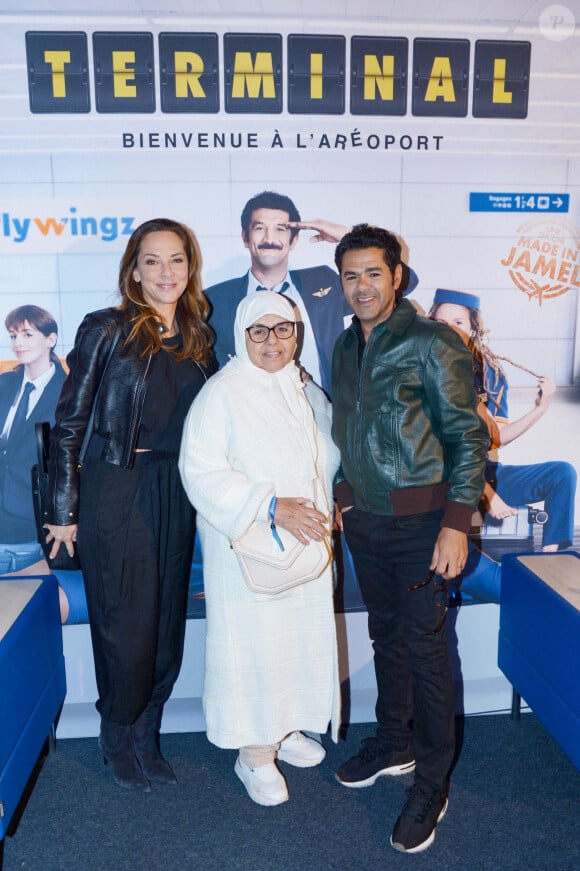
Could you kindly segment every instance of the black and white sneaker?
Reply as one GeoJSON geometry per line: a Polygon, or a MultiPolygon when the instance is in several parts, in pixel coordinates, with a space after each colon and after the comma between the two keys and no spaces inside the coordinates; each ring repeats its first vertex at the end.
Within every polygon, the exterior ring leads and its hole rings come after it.
{"type": "Polygon", "coordinates": [[[428,789],[415,784],[408,791],[408,798],[396,822],[390,840],[392,847],[401,852],[414,853],[420,852],[428,848],[434,841],[436,826],[445,815],[448,805],[448,798],[446,793],[428,789]]]}
{"type": "Polygon", "coordinates": [[[335,777],[343,786],[358,788],[373,785],[380,776],[397,776],[413,771],[415,767],[415,762],[411,748],[401,751],[385,751],[375,737],[364,739],[358,754],[347,761],[336,773],[335,777]]]}

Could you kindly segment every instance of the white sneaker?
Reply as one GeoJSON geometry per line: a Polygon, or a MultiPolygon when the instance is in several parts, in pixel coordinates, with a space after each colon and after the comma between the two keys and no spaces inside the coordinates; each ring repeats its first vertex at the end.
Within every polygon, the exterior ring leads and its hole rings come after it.
{"type": "Polygon", "coordinates": [[[244,785],[251,799],[260,805],[269,806],[281,804],[289,799],[289,795],[285,779],[273,762],[253,769],[238,757],[235,764],[235,772],[244,785]]]}
{"type": "Polygon", "coordinates": [[[326,751],[322,745],[317,741],[305,735],[299,731],[295,731],[286,736],[281,743],[277,756],[279,761],[285,762],[294,766],[303,768],[316,766],[322,762],[326,755],[326,751]]]}

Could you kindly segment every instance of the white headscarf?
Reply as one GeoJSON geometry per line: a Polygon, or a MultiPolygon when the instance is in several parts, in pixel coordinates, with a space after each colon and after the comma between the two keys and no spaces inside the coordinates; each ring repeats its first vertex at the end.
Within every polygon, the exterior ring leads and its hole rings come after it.
{"type": "Polygon", "coordinates": [[[318,450],[316,442],[314,417],[311,407],[304,394],[304,386],[299,369],[293,359],[278,372],[270,373],[252,363],[247,352],[246,339],[246,329],[266,314],[279,315],[283,320],[296,323],[296,316],[292,304],[282,294],[270,291],[256,291],[248,294],[238,305],[234,326],[234,332],[236,356],[229,364],[243,371],[245,376],[257,381],[272,391],[272,401],[278,401],[280,412],[286,416],[289,426],[300,431],[304,454],[312,460],[312,478],[316,477],[316,461],[318,450]]]}
{"type": "Polygon", "coordinates": [[[246,329],[257,321],[261,317],[268,314],[280,315],[285,321],[296,322],[296,318],[292,304],[281,294],[267,290],[248,293],[239,304],[236,313],[234,328],[235,347],[236,355],[240,360],[249,360],[246,344],[246,329]]]}

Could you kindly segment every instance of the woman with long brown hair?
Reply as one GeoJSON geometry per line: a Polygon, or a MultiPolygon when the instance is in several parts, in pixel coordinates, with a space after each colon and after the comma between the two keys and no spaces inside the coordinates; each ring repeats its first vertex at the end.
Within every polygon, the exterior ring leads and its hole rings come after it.
{"type": "Polygon", "coordinates": [[[76,540],[83,567],[99,697],[96,705],[101,717],[100,746],[119,786],[149,790],[151,782],[175,782],[175,774],[159,752],[159,731],[163,708],[181,667],[189,577],[194,535],[194,515],[180,481],[177,463],[184,418],[195,396],[216,366],[207,322],[208,305],[201,288],[201,256],[196,238],[188,227],[168,219],[155,219],[140,225],[131,236],[119,267],[120,306],[88,314],[80,325],[73,348],[67,358],[69,372],[57,407],[50,452],[51,502],[46,527],[53,557],[63,544],[71,554],[76,540]]]}

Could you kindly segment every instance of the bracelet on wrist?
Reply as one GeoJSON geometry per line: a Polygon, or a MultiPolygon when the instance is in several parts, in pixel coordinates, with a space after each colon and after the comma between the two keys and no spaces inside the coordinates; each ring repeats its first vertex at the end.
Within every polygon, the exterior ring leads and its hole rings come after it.
{"type": "Polygon", "coordinates": [[[269,505],[268,512],[270,519],[270,527],[274,539],[278,545],[281,551],[284,551],[285,549],[276,527],[275,518],[275,514],[277,506],[277,498],[275,495],[271,500],[269,505]]]}

